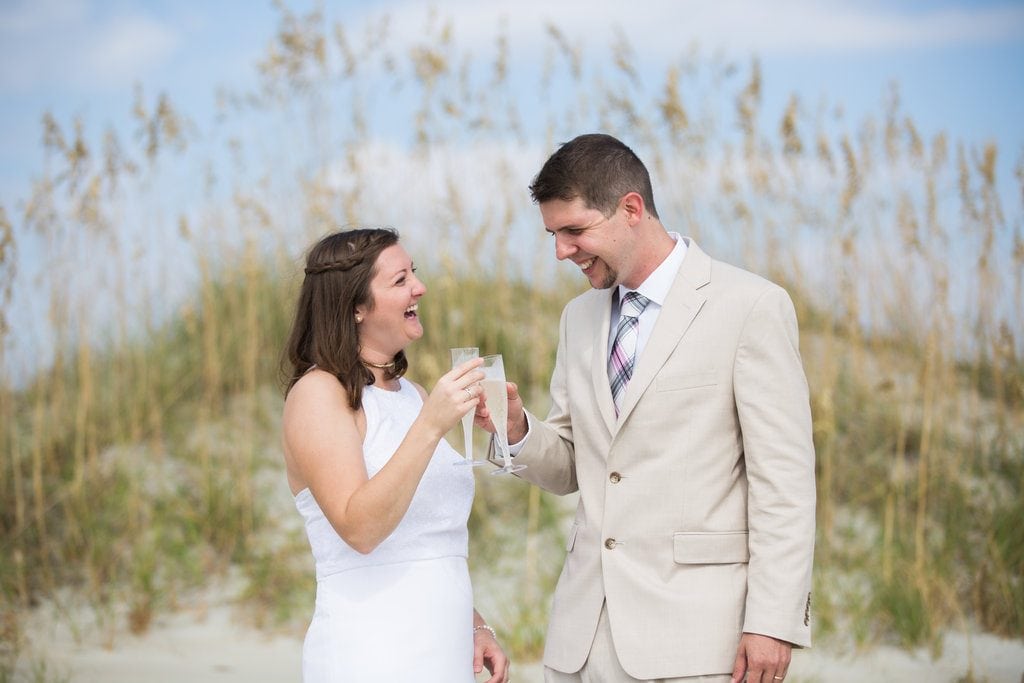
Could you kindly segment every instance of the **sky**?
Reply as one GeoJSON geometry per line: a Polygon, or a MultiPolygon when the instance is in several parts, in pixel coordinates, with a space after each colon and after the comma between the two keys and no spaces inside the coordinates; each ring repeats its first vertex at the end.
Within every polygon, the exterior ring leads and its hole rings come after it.
{"type": "MultiPolygon", "coordinates": [[[[515,58],[529,59],[543,35],[543,22],[550,21],[590,48],[602,49],[617,25],[632,45],[641,64],[662,64],[695,43],[708,52],[717,50],[743,63],[756,54],[764,64],[766,109],[778,111],[791,92],[812,103],[824,99],[841,104],[851,120],[863,112],[878,112],[890,83],[898,82],[904,107],[926,134],[943,130],[968,143],[999,142],[1007,170],[1024,150],[1024,2],[1017,0],[894,0],[637,0],[629,4],[613,0],[551,2],[547,0],[452,0],[432,5],[452,22],[460,44],[487,49],[502,16],[506,18],[515,58]]],[[[268,0],[201,2],[193,0],[0,0],[0,202],[12,208],[41,164],[41,113],[50,110],[63,123],[77,116],[96,126],[119,121],[131,107],[134,84],[143,83],[149,92],[167,91],[185,112],[200,121],[212,114],[215,88],[221,84],[241,85],[254,78],[253,64],[274,36],[279,13],[268,0]]],[[[328,17],[358,29],[371,16],[387,12],[392,18],[392,37],[414,42],[430,5],[419,0],[340,1],[323,4],[328,17]]],[[[297,13],[315,5],[306,1],[288,3],[297,13]]]]}
{"type": "MultiPolygon", "coordinates": [[[[892,83],[898,84],[903,111],[911,116],[926,139],[941,131],[971,147],[997,142],[1002,195],[1009,214],[1021,215],[1021,190],[1012,172],[1024,153],[1024,0],[633,0],[452,0],[432,4],[417,0],[311,2],[298,0],[285,3],[296,15],[321,6],[329,22],[341,22],[353,37],[384,12],[391,18],[390,44],[396,51],[419,40],[432,10],[451,22],[459,47],[480,54],[491,54],[499,26],[506,24],[514,66],[537,67],[542,58],[546,23],[556,25],[589,55],[604,50],[621,35],[631,44],[641,75],[649,72],[652,88],[664,77],[665,67],[693,46],[745,66],[756,55],[764,73],[764,111],[780,113],[793,92],[812,108],[818,101],[841,107],[847,122],[882,113],[892,83]]],[[[140,83],[149,98],[165,91],[181,111],[202,127],[214,118],[217,86],[255,87],[256,64],[274,38],[282,13],[268,0],[0,0],[0,204],[16,222],[33,182],[44,173],[41,115],[48,110],[66,128],[77,117],[96,135],[109,126],[123,130],[140,83]]],[[[386,126],[374,128],[374,135],[406,140],[409,131],[388,130],[386,126]]],[[[537,97],[528,79],[515,85],[521,98],[537,97]]],[[[25,249],[17,258],[31,262],[34,253],[25,249]]],[[[21,271],[30,271],[33,263],[20,263],[21,271]]]]}

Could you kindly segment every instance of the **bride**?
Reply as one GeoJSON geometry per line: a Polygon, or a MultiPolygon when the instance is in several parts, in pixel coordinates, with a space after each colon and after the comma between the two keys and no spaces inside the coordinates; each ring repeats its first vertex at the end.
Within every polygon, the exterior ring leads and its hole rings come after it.
{"type": "Polygon", "coordinates": [[[426,290],[393,229],[358,229],[327,235],[310,250],[286,354],[287,386],[283,422],[284,455],[288,481],[303,519],[315,561],[317,586],[315,610],[303,645],[303,679],[305,683],[397,681],[472,683],[485,665],[492,674],[487,683],[507,683],[510,664],[490,627],[474,609],[467,562],[468,540],[467,522],[474,492],[472,469],[451,466],[461,457],[442,438],[464,414],[479,404],[480,359],[470,360],[441,377],[431,393],[402,377],[409,366],[403,349],[424,334],[417,308],[426,290]]]}

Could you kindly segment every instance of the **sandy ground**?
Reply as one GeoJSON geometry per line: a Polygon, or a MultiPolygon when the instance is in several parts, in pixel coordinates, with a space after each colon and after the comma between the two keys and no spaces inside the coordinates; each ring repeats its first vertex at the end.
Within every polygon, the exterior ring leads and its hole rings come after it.
{"type": "MultiPolygon", "coordinates": [[[[297,634],[273,635],[242,624],[228,604],[198,607],[159,617],[142,637],[97,628],[93,618],[52,613],[36,615],[27,628],[28,648],[32,653],[22,658],[23,675],[46,660],[46,680],[73,683],[248,683],[300,681],[301,636],[297,634]]],[[[940,657],[933,660],[926,651],[910,652],[890,647],[878,647],[865,652],[844,654],[819,648],[795,652],[787,683],[880,681],[889,682],[952,682],[960,680],[973,666],[974,680],[992,683],[1022,683],[1024,679],[1024,641],[1002,639],[988,635],[949,634],[940,657]]],[[[513,665],[515,683],[541,683],[543,678],[539,663],[513,665]]]]}

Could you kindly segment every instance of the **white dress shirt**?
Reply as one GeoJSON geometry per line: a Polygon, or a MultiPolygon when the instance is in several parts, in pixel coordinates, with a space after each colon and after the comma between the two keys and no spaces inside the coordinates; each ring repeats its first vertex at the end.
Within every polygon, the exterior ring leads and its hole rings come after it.
{"type": "Polygon", "coordinates": [[[685,257],[687,245],[685,240],[678,233],[668,232],[676,244],[672,251],[636,290],[632,290],[620,284],[617,288],[617,296],[613,297],[608,344],[608,351],[610,355],[619,321],[620,313],[620,303],[624,296],[631,291],[635,291],[647,298],[650,302],[639,317],[635,359],[639,358],[650,336],[665,301],[685,257]]]}

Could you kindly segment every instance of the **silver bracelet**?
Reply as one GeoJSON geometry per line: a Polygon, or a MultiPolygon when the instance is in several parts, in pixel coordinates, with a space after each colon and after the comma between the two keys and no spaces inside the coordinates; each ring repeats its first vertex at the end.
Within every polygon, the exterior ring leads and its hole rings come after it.
{"type": "Polygon", "coordinates": [[[475,636],[477,631],[481,630],[485,630],[489,632],[494,639],[497,640],[497,635],[494,629],[488,625],[484,624],[474,626],[473,631],[473,635],[475,636]]]}

